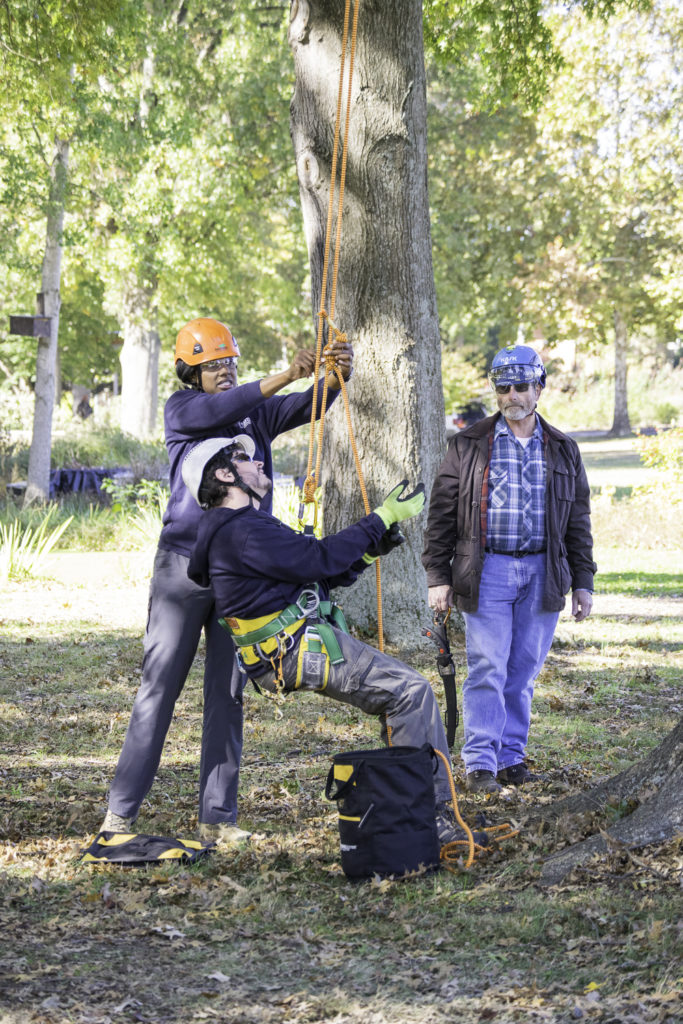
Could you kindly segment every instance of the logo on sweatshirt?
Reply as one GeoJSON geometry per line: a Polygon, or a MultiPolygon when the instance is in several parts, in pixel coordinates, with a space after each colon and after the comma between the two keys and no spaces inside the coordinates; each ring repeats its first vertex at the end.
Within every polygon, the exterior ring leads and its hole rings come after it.
{"type": "Polygon", "coordinates": [[[238,422],[238,426],[243,429],[251,425],[252,421],[250,417],[248,417],[243,420],[238,422]]]}

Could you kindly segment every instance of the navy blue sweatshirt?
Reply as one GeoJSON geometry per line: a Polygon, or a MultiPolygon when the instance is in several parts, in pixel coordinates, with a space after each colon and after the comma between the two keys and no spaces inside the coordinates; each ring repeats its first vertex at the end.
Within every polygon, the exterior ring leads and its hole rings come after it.
{"type": "Polygon", "coordinates": [[[203,586],[212,585],[218,617],[254,618],[277,612],[295,601],[305,587],[315,582],[320,584],[321,597],[326,598],[331,587],[351,585],[367,564],[361,559],[369,546],[379,541],[386,529],[383,520],[374,512],[352,525],[321,540],[296,532],[264,510],[246,506],[240,509],[214,508],[203,513],[188,569],[189,578],[203,586]]]}
{"type": "MultiPolygon", "coordinates": [[[[202,511],[185,487],[181,474],[182,462],[189,449],[206,438],[231,437],[239,433],[248,434],[255,442],[255,458],[263,462],[265,473],[272,479],[271,441],[279,434],[310,422],[313,386],[301,393],[265,398],[261,392],[259,381],[254,381],[214,395],[191,389],[179,390],[170,396],[164,410],[165,436],[170,462],[170,498],[164,514],[159,547],[189,556],[193,546],[202,511]]],[[[339,392],[331,389],[328,393],[328,404],[335,400],[339,392]]],[[[267,512],[271,510],[272,500],[269,494],[263,502],[267,512]]],[[[322,400],[322,384],[318,386],[318,415],[322,400]]]]}

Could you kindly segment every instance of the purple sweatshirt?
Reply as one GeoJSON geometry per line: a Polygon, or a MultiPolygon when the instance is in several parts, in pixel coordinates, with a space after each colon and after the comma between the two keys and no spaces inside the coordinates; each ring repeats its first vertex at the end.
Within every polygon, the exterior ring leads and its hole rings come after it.
{"type": "Polygon", "coordinates": [[[203,586],[212,585],[218,616],[223,617],[253,618],[277,612],[294,602],[307,585],[319,582],[321,599],[328,596],[331,587],[351,585],[367,564],[361,560],[369,546],[379,541],[386,529],[383,520],[374,512],[352,525],[321,540],[296,532],[262,509],[246,506],[239,509],[220,507],[203,512],[188,570],[189,578],[203,586]]]}
{"type": "MultiPolygon", "coordinates": [[[[266,474],[272,478],[271,441],[281,433],[310,422],[313,386],[301,393],[265,398],[261,392],[259,382],[254,381],[217,394],[209,394],[191,389],[179,390],[170,396],[164,410],[165,436],[170,462],[170,498],[164,514],[159,547],[190,556],[203,512],[186,488],[181,475],[182,462],[187,452],[200,441],[214,437],[231,437],[239,433],[248,434],[255,441],[255,458],[263,462],[266,474]]],[[[264,500],[265,511],[270,511],[272,500],[269,494],[264,500]]],[[[328,404],[336,398],[339,391],[328,391],[328,404]]],[[[318,388],[318,414],[322,399],[322,386],[318,388]]]]}

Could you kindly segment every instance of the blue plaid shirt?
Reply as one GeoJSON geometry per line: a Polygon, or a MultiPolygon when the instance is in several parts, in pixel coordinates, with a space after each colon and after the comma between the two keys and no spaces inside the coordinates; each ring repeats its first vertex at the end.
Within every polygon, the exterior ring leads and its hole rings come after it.
{"type": "Polygon", "coordinates": [[[546,547],[545,513],[546,466],[542,430],[537,418],[533,436],[524,447],[507,427],[505,418],[501,417],[495,427],[489,474],[486,547],[499,552],[538,551],[546,547]]]}

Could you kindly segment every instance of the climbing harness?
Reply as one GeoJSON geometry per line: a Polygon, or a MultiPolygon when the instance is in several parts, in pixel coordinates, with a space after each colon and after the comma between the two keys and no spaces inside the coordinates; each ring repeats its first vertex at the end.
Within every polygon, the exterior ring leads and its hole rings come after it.
{"type": "MultiPolygon", "coordinates": [[[[352,87],[360,0],[353,0],[353,16],[351,16],[352,0],[346,0],[342,36],[341,56],[330,179],[330,189],[324,249],[314,375],[312,411],[310,426],[307,471],[302,490],[302,499],[299,509],[299,525],[304,532],[314,533],[317,526],[319,509],[316,493],[319,486],[329,375],[333,373],[338,381],[343,401],[351,446],[366,516],[371,510],[355,439],[346,384],[343,375],[330,351],[335,342],[345,343],[349,340],[334,322],[341,243],[342,217],[346,175],[352,87]],[[315,424],[318,405],[319,370],[323,361],[325,366],[316,452],[315,424]],[[304,527],[304,504],[314,504],[314,523],[304,527]],[[334,252],[331,260],[331,246],[336,199],[336,226],[334,252]],[[337,190],[338,162],[339,166],[339,185],[337,190]],[[344,123],[343,138],[341,129],[342,119],[344,123]]],[[[375,567],[377,595],[378,650],[384,651],[380,561],[376,560],[375,567]]]]}
{"type": "Polygon", "coordinates": [[[421,633],[436,644],[438,652],[436,661],[438,669],[444,688],[446,707],[445,723],[448,748],[452,749],[455,738],[455,733],[459,723],[455,677],[455,667],[450,648],[447,630],[447,626],[451,613],[450,607],[443,617],[439,612],[434,613],[433,626],[422,628],[421,633]]]}
{"type": "MultiPolygon", "coordinates": [[[[328,662],[323,676],[326,685],[329,665],[341,664],[345,660],[334,632],[333,626],[348,634],[348,626],[341,610],[334,602],[320,599],[317,583],[301,591],[296,601],[279,612],[252,619],[222,618],[218,621],[231,635],[238,651],[238,659],[247,675],[265,662],[270,664],[275,675],[276,698],[282,701],[285,690],[285,683],[282,670],[282,661],[286,653],[294,647],[298,634],[314,615],[316,621],[308,625],[301,641],[305,650],[299,652],[299,666],[303,666],[303,658],[306,653],[323,654],[328,662]],[[320,650],[315,649],[319,643],[320,650]]],[[[297,672],[297,689],[301,683],[301,667],[297,672]]]]}

